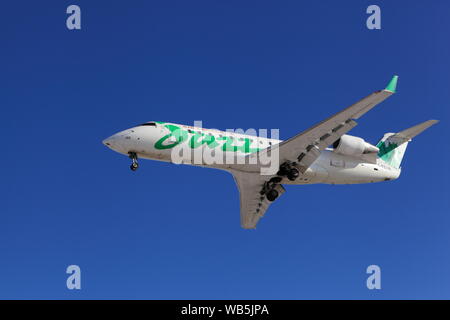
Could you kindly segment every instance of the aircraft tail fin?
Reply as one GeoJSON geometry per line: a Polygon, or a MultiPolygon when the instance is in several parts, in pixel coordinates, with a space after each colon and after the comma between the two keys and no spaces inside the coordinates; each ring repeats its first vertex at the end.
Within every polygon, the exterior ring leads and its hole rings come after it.
{"type": "Polygon", "coordinates": [[[408,142],[413,138],[431,126],[438,122],[438,120],[429,120],[412,127],[397,133],[386,133],[376,146],[379,148],[378,157],[391,166],[395,168],[400,168],[400,165],[407,147],[408,142]]]}

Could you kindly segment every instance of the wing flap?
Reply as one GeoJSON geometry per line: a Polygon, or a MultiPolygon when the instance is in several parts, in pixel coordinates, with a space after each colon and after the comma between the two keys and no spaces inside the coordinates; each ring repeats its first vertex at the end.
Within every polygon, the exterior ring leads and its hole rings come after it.
{"type": "Polygon", "coordinates": [[[357,125],[357,122],[353,120],[348,120],[344,123],[340,124],[325,134],[321,136],[318,140],[314,140],[314,142],[307,146],[303,152],[297,157],[297,162],[299,165],[300,171],[305,172],[309,167],[320,155],[320,151],[325,149],[325,148],[333,143],[350,130],[357,125]]]}

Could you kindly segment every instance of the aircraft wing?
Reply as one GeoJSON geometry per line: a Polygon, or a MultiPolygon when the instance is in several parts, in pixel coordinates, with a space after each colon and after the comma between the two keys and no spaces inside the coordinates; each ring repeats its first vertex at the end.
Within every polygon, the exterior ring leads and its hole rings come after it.
{"type": "MultiPolygon", "coordinates": [[[[377,91],[364,98],[347,108],[341,111],[299,134],[281,143],[252,154],[247,158],[257,157],[264,153],[271,152],[278,149],[279,155],[279,164],[283,163],[288,160],[292,162],[296,162],[300,171],[305,172],[309,167],[319,156],[321,151],[334,142],[358,124],[354,119],[357,119],[390,96],[395,92],[398,77],[394,76],[388,85],[384,90],[377,91]]],[[[243,228],[250,229],[255,228],[260,218],[265,214],[271,203],[262,192],[265,184],[269,180],[271,176],[263,175],[256,171],[250,172],[243,170],[239,165],[230,170],[233,175],[240,193],[240,203],[241,225],[243,228]]],[[[279,183],[276,187],[279,195],[283,194],[285,190],[279,183]]]]}
{"type": "MultiPolygon", "coordinates": [[[[272,202],[268,201],[265,195],[260,193],[264,186],[265,181],[267,180],[267,176],[263,176],[258,173],[253,173],[231,170],[240,194],[240,214],[241,226],[246,229],[254,229],[260,218],[263,217],[272,202]]],[[[280,195],[284,193],[285,189],[281,185],[277,185],[276,189],[280,195]]]]}
{"type": "Polygon", "coordinates": [[[297,163],[301,172],[304,173],[308,168],[319,156],[321,151],[334,142],[358,124],[353,120],[359,118],[378,104],[390,96],[395,92],[398,77],[394,76],[388,85],[384,90],[377,91],[364,98],[347,108],[341,111],[299,134],[281,143],[253,154],[249,157],[256,157],[264,153],[278,148],[280,164],[288,160],[297,163]]]}

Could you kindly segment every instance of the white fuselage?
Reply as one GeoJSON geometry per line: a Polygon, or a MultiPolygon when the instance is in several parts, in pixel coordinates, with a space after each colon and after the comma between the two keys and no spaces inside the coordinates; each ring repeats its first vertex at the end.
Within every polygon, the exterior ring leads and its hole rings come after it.
{"type": "MultiPolygon", "coordinates": [[[[224,156],[231,155],[237,159],[246,157],[250,154],[282,142],[281,140],[266,138],[231,132],[167,123],[155,123],[151,122],[119,132],[104,140],[104,144],[113,150],[125,155],[134,152],[139,158],[163,161],[173,162],[175,146],[179,147],[184,146],[188,149],[199,151],[205,150],[210,151],[214,150],[215,156],[220,155],[224,156]]],[[[338,154],[327,148],[309,168],[294,181],[283,178],[282,184],[311,184],[316,183],[339,184],[353,184],[377,182],[396,179],[400,174],[400,169],[393,168],[380,159],[377,159],[376,163],[371,163],[360,158],[338,154]]],[[[182,163],[226,170],[230,170],[230,165],[223,163],[211,163],[207,161],[195,162],[183,161],[182,163]]],[[[255,170],[250,166],[244,170],[255,170]]]]}

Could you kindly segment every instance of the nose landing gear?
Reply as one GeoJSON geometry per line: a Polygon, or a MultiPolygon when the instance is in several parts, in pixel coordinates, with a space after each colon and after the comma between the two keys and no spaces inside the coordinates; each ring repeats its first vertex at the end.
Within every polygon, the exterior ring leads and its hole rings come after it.
{"type": "Polygon", "coordinates": [[[129,156],[132,161],[131,166],[130,164],[130,168],[132,171],[136,171],[138,169],[139,165],[137,160],[138,158],[137,159],[137,154],[134,152],[129,152],[129,156]]]}

